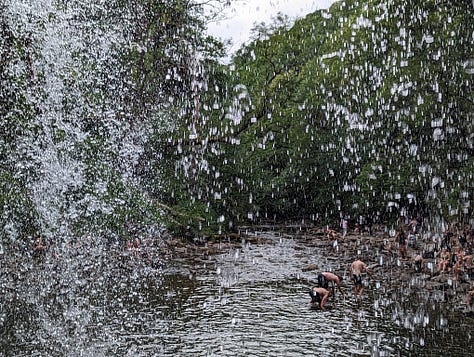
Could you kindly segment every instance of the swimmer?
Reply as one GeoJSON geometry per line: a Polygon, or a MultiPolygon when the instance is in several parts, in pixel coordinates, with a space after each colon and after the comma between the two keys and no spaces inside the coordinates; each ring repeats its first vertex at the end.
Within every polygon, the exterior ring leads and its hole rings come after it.
{"type": "Polygon", "coordinates": [[[318,306],[321,310],[324,310],[324,306],[326,301],[330,294],[329,290],[326,289],[321,287],[315,287],[311,289],[309,289],[309,294],[311,297],[311,304],[314,305],[318,306]]]}
{"type": "Polygon", "coordinates": [[[326,231],[328,239],[329,238],[335,240],[338,238],[338,233],[333,229],[329,227],[327,227],[326,231]]]}
{"type": "Polygon", "coordinates": [[[361,296],[364,290],[364,286],[362,278],[362,273],[364,272],[368,274],[370,278],[372,278],[372,274],[371,273],[368,269],[365,263],[358,259],[351,264],[348,269],[352,275],[352,280],[354,284],[354,293],[356,297],[361,296]]]}
{"type": "Polygon", "coordinates": [[[415,272],[421,272],[423,267],[423,258],[421,254],[421,253],[418,252],[414,257],[414,266],[415,272]]]}
{"type": "Polygon", "coordinates": [[[447,249],[443,249],[441,252],[440,256],[440,260],[438,264],[438,272],[443,273],[447,270],[448,271],[450,270],[451,266],[451,254],[447,249]]]}
{"type": "Polygon", "coordinates": [[[473,302],[474,296],[474,290],[471,290],[467,292],[465,304],[471,306],[473,302]]]}
{"type": "Polygon", "coordinates": [[[332,283],[331,285],[332,293],[335,297],[335,290],[334,286],[337,285],[339,291],[345,298],[345,294],[343,291],[341,287],[341,285],[343,278],[340,276],[336,274],[329,272],[323,272],[318,275],[318,283],[319,287],[322,287],[328,290],[330,281],[332,283]]]}

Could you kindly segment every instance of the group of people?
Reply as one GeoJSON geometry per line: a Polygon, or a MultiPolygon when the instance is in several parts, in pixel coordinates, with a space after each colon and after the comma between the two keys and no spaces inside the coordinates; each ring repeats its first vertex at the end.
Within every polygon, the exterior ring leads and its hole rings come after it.
{"type": "MultiPolygon", "coordinates": [[[[337,287],[342,296],[345,297],[346,295],[341,287],[343,277],[337,274],[330,272],[323,272],[318,274],[317,281],[318,279],[318,285],[310,289],[309,292],[311,299],[310,303],[314,306],[316,306],[323,310],[325,309],[325,304],[330,296],[335,296],[335,287],[337,287]]],[[[347,270],[350,272],[351,279],[354,285],[354,293],[357,298],[361,297],[364,290],[363,274],[367,273],[372,279],[372,275],[365,263],[359,259],[358,259],[351,263],[347,270]]]]}
{"type": "Polygon", "coordinates": [[[420,236],[420,225],[418,220],[414,219],[404,226],[400,224],[392,240],[386,242],[383,249],[392,254],[398,250],[398,256],[402,259],[409,259],[408,248],[411,247],[414,252],[413,258],[415,270],[419,272],[423,268],[425,258],[430,259],[437,259],[437,273],[453,272],[456,277],[461,272],[474,268],[473,264],[474,246],[474,232],[468,224],[463,230],[448,228],[443,235],[439,242],[433,241],[431,245],[433,249],[426,251],[422,251],[418,245],[417,241],[420,236]]]}
{"type": "Polygon", "coordinates": [[[351,220],[353,223],[354,227],[354,234],[362,234],[365,232],[372,236],[373,219],[371,215],[364,216],[360,214],[358,220],[352,220],[347,216],[342,217],[340,222],[340,226],[342,229],[342,234],[343,238],[347,236],[351,220]]]}
{"type": "Polygon", "coordinates": [[[473,256],[474,252],[474,247],[473,243],[474,237],[474,233],[469,225],[466,225],[464,229],[458,234],[457,239],[453,239],[455,235],[452,230],[448,229],[443,236],[441,243],[441,249],[439,253],[438,273],[452,273],[455,278],[459,277],[462,272],[467,273],[471,279],[474,274],[473,256]]]}
{"type": "MultiPolygon", "coordinates": [[[[442,237],[435,245],[435,249],[431,256],[421,249],[417,241],[422,236],[423,220],[419,215],[410,220],[401,219],[394,236],[383,245],[383,250],[391,254],[397,254],[400,259],[405,261],[413,267],[415,272],[421,272],[425,270],[427,260],[434,260],[432,267],[437,267],[435,274],[449,273],[453,275],[453,279],[461,278],[465,273],[470,279],[474,279],[474,230],[471,225],[466,225],[462,228],[456,227],[448,227],[442,237]]],[[[328,298],[335,295],[335,285],[344,297],[345,295],[341,288],[342,276],[329,272],[323,272],[318,275],[318,285],[310,290],[311,304],[323,309],[328,298]]],[[[360,260],[355,260],[349,267],[352,281],[354,285],[354,293],[357,299],[362,295],[364,288],[362,277],[364,273],[372,277],[365,263],[360,260]]],[[[465,302],[469,305],[474,304],[474,284],[467,293],[465,302]]],[[[340,234],[328,226],[325,232],[328,238],[337,240],[340,234]]],[[[343,219],[341,226],[343,239],[347,234],[347,220],[343,219]]],[[[361,234],[361,232],[354,228],[354,234],[361,234]]]]}
{"type": "MultiPolygon", "coordinates": [[[[473,264],[474,244],[473,246],[474,235],[469,226],[455,235],[454,229],[447,229],[442,238],[440,244],[434,247],[432,252],[421,253],[418,249],[414,257],[415,263],[415,270],[421,271],[424,265],[424,257],[425,253],[428,258],[437,258],[437,273],[452,273],[455,278],[459,277],[461,273],[467,273],[473,275],[474,266],[473,264]]],[[[401,231],[395,235],[396,242],[399,244],[399,252],[401,257],[405,258],[407,254],[407,245],[405,239],[399,238],[405,234],[401,231]]]]}
{"type": "Polygon", "coordinates": [[[448,272],[452,272],[454,276],[458,277],[461,271],[470,270],[474,269],[473,262],[473,256],[470,254],[466,254],[466,250],[459,246],[455,252],[446,248],[442,249],[439,256],[438,272],[443,273],[448,272]]]}

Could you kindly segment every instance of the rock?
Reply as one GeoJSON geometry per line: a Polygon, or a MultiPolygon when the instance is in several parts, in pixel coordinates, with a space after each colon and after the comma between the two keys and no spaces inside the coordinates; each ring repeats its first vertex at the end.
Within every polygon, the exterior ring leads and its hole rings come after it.
{"type": "Polygon", "coordinates": [[[444,285],[444,283],[442,283],[431,281],[427,281],[425,284],[425,288],[428,290],[442,290],[444,285]]]}
{"type": "Polygon", "coordinates": [[[433,276],[431,279],[432,282],[440,283],[444,284],[448,282],[449,276],[444,274],[438,274],[440,275],[433,276]]]}
{"type": "Polygon", "coordinates": [[[399,278],[402,281],[409,281],[411,278],[412,276],[413,275],[407,272],[401,272],[399,278]]]}
{"type": "Polygon", "coordinates": [[[318,266],[315,264],[310,264],[308,265],[301,270],[304,272],[309,271],[313,271],[318,269],[318,266]]]}

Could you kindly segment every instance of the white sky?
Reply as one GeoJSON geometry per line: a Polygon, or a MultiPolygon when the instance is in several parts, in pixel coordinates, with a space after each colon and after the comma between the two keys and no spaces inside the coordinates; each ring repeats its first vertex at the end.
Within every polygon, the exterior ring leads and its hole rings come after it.
{"type": "Polygon", "coordinates": [[[251,27],[252,29],[255,23],[259,23],[264,22],[268,24],[271,23],[271,18],[275,16],[278,12],[288,15],[290,18],[303,17],[307,14],[319,9],[328,9],[336,0],[232,0],[230,8],[227,8],[227,20],[211,23],[208,28],[209,33],[222,40],[231,39],[233,44],[231,52],[236,51],[241,45],[249,39],[251,27]]]}

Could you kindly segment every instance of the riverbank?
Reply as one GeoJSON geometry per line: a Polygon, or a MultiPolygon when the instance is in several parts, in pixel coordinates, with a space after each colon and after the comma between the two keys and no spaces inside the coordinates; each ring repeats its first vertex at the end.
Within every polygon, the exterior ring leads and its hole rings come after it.
{"type": "MultiPolygon", "coordinates": [[[[373,274],[374,280],[368,283],[367,292],[374,286],[381,292],[388,295],[393,294],[409,298],[415,294],[425,302],[445,303],[447,308],[472,314],[471,308],[465,304],[467,293],[473,289],[473,281],[467,269],[461,270],[458,275],[450,271],[438,273],[439,258],[435,252],[426,252],[427,248],[432,250],[433,242],[429,236],[420,234],[412,245],[407,246],[406,257],[401,257],[396,245],[391,237],[381,229],[374,229],[374,234],[370,235],[366,232],[358,235],[351,231],[345,238],[339,233],[332,237],[328,236],[326,230],[322,227],[294,225],[269,226],[241,227],[239,233],[215,236],[202,241],[186,242],[173,239],[167,242],[167,252],[173,256],[202,258],[226,252],[230,249],[241,249],[244,245],[267,244],[272,244],[272,240],[267,239],[264,234],[258,233],[273,231],[283,232],[284,237],[298,241],[301,249],[316,249],[332,261],[336,261],[339,268],[333,271],[345,277],[343,285],[346,290],[352,291],[352,283],[346,269],[354,260],[360,259],[366,263],[369,269],[373,274]],[[415,255],[424,253],[430,253],[425,255],[419,267],[415,266],[415,255]]],[[[329,270],[328,268],[312,261],[302,261],[299,268],[303,272],[316,272],[329,270]]]]}
{"type": "Polygon", "coordinates": [[[384,235],[350,234],[346,237],[328,238],[323,229],[315,227],[247,227],[236,234],[215,236],[200,240],[185,241],[169,236],[146,240],[139,247],[85,245],[79,248],[71,247],[55,258],[49,250],[42,259],[26,259],[13,270],[4,266],[1,304],[5,331],[1,347],[12,355],[29,353],[62,354],[112,355],[132,353],[137,356],[214,355],[359,355],[390,356],[424,355],[428,356],[469,355],[472,348],[471,332],[474,322],[472,315],[461,303],[465,296],[463,291],[469,282],[450,280],[450,274],[437,274],[428,270],[414,273],[412,262],[398,258],[396,251],[388,251],[384,235]],[[316,284],[317,273],[326,270],[344,274],[343,289],[347,295],[343,300],[339,294],[328,302],[326,311],[314,311],[309,304],[308,288],[316,284]],[[362,299],[355,299],[347,267],[357,256],[366,261],[374,275],[374,281],[368,281],[362,299]],[[39,344],[42,338],[47,338],[49,344],[39,344]]]}
{"type": "MultiPolygon", "coordinates": [[[[402,257],[392,237],[378,230],[374,235],[350,233],[345,237],[338,233],[336,238],[328,237],[324,229],[315,228],[304,233],[296,233],[296,239],[303,240],[308,247],[314,246],[323,251],[326,256],[339,261],[342,270],[335,272],[346,277],[345,286],[352,286],[345,268],[349,266],[353,260],[360,259],[365,262],[374,277],[368,288],[375,287],[388,295],[393,294],[409,298],[414,295],[418,295],[424,302],[430,302],[445,303],[447,308],[465,312],[471,314],[473,309],[465,304],[468,291],[473,290],[473,283],[471,271],[467,267],[463,266],[459,273],[455,274],[452,268],[445,272],[438,271],[439,257],[437,251],[432,250],[435,245],[428,235],[418,235],[412,245],[407,245],[405,257],[402,257]],[[415,261],[417,254],[423,257],[418,266],[415,261]]],[[[319,267],[314,264],[310,263],[302,267],[302,271],[314,270],[325,271],[325,267],[319,267]]]]}

